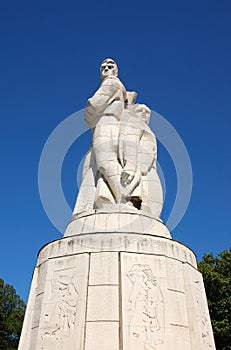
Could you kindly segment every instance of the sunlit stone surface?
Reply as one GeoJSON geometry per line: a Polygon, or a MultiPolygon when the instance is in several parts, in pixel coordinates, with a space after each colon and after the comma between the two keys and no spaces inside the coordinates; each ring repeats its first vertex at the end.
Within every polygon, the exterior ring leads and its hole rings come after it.
{"type": "Polygon", "coordinates": [[[86,156],[83,169],[82,182],[73,213],[73,219],[67,227],[63,238],[49,243],[40,250],[33,277],[29,299],[20,342],[19,350],[154,350],[214,350],[215,347],[202,277],[197,268],[195,255],[190,249],[179,242],[172,240],[169,231],[160,218],[163,203],[162,188],[156,169],[157,147],[155,136],[149,127],[150,109],[144,104],[135,104],[136,93],[127,91],[118,77],[118,67],[112,59],[107,59],[102,63],[100,71],[101,84],[94,96],[89,99],[86,109],[85,118],[88,127],[92,129],[92,145],[86,156]]]}

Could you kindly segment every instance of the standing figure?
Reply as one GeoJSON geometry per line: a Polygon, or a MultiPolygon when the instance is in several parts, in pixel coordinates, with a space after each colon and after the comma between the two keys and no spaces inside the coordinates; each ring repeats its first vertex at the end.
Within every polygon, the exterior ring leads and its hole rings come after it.
{"type": "MultiPolygon", "coordinates": [[[[121,188],[120,179],[122,167],[118,160],[118,144],[120,125],[120,119],[124,108],[126,97],[126,90],[118,77],[118,68],[115,62],[111,59],[105,59],[101,65],[100,69],[101,85],[94,95],[88,101],[85,114],[85,119],[88,127],[92,129],[92,150],[95,158],[96,168],[100,175],[104,181],[100,180],[101,184],[98,186],[105,186],[105,181],[116,203],[121,203],[121,188]]],[[[102,206],[102,198],[99,198],[98,203],[99,201],[98,207],[102,206]]],[[[97,205],[97,198],[96,200],[96,207],[97,205]]]]}
{"type": "Polygon", "coordinates": [[[92,145],[85,159],[83,170],[82,182],[72,216],[77,217],[83,214],[89,214],[101,208],[105,209],[109,205],[117,205],[118,210],[140,210],[151,215],[155,218],[159,218],[162,209],[163,201],[161,184],[156,169],[157,146],[155,137],[148,125],[151,112],[147,106],[139,104],[134,104],[137,94],[133,92],[127,92],[118,77],[118,67],[112,59],[107,59],[102,62],[100,69],[101,85],[92,97],[88,101],[85,113],[85,120],[88,126],[92,131],[92,145]]]}
{"type": "Polygon", "coordinates": [[[129,297],[129,309],[130,315],[129,330],[130,336],[142,341],[143,341],[145,350],[149,350],[156,349],[156,345],[163,343],[160,332],[163,327],[163,296],[157,280],[152,271],[151,267],[147,264],[134,264],[131,269],[127,274],[128,277],[132,285],[129,297]]]}
{"type": "Polygon", "coordinates": [[[142,211],[150,214],[155,218],[159,218],[163,207],[163,195],[161,183],[156,169],[157,149],[157,144],[155,136],[148,125],[150,119],[151,111],[145,104],[131,104],[128,108],[124,110],[121,120],[121,124],[119,140],[119,155],[123,168],[121,175],[121,179],[127,190],[127,200],[131,202],[134,206],[142,211]]]}

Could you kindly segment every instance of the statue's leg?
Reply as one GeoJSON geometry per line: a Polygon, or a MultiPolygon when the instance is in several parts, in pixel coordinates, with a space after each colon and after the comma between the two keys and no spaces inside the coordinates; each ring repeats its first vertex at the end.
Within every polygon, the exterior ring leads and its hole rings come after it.
{"type": "Polygon", "coordinates": [[[142,195],[142,202],[141,209],[142,211],[151,213],[155,218],[159,218],[162,211],[163,205],[163,193],[161,183],[158,175],[156,169],[152,168],[148,173],[147,176],[143,176],[142,181],[142,187],[141,191],[142,195]]]}
{"type": "Polygon", "coordinates": [[[78,194],[76,203],[74,208],[73,215],[74,216],[78,215],[82,213],[92,211],[94,206],[95,196],[96,191],[94,174],[92,168],[91,168],[86,171],[86,172],[84,177],[78,194]]]}
{"type": "Polygon", "coordinates": [[[107,159],[107,160],[100,161],[97,163],[97,167],[98,171],[102,174],[107,183],[112,194],[115,199],[116,203],[121,203],[122,197],[122,188],[120,182],[121,171],[121,167],[118,162],[119,161],[111,160],[107,159]]]}
{"type": "Polygon", "coordinates": [[[121,185],[120,180],[122,168],[118,160],[118,145],[119,129],[118,125],[114,124],[105,124],[107,125],[102,125],[95,130],[93,138],[93,149],[96,161],[97,170],[101,173],[105,179],[115,199],[116,203],[121,203],[121,199],[122,197],[121,192],[122,188],[121,185]]]}

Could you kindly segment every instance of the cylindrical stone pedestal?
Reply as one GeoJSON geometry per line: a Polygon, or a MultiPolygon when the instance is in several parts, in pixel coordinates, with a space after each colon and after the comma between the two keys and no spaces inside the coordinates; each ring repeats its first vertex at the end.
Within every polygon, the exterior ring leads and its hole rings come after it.
{"type": "Polygon", "coordinates": [[[114,215],[101,213],[73,221],[66,230],[66,237],[47,244],[40,250],[34,274],[20,343],[19,350],[150,350],[211,350],[215,348],[205,293],[201,275],[197,269],[195,255],[191,250],[182,244],[171,239],[168,230],[160,221],[152,220],[152,225],[148,225],[149,218],[139,215],[128,218],[126,213],[117,214],[116,224],[114,215]],[[95,223],[91,228],[90,221],[95,223]],[[89,232],[90,228],[95,232],[89,232]]]}

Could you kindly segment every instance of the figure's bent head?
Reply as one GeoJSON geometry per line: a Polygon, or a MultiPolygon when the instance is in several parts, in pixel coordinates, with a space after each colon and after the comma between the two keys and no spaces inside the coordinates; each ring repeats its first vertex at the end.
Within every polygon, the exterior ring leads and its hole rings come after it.
{"type": "Polygon", "coordinates": [[[144,104],[135,104],[132,108],[132,110],[141,120],[147,124],[149,124],[151,114],[151,110],[144,104]]]}
{"type": "Polygon", "coordinates": [[[101,80],[102,80],[109,76],[118,76],[118,67],[114,60],[110,59],[112,58],[106,58],[102,63],[100,67],[100,76],[101,80]]]}

